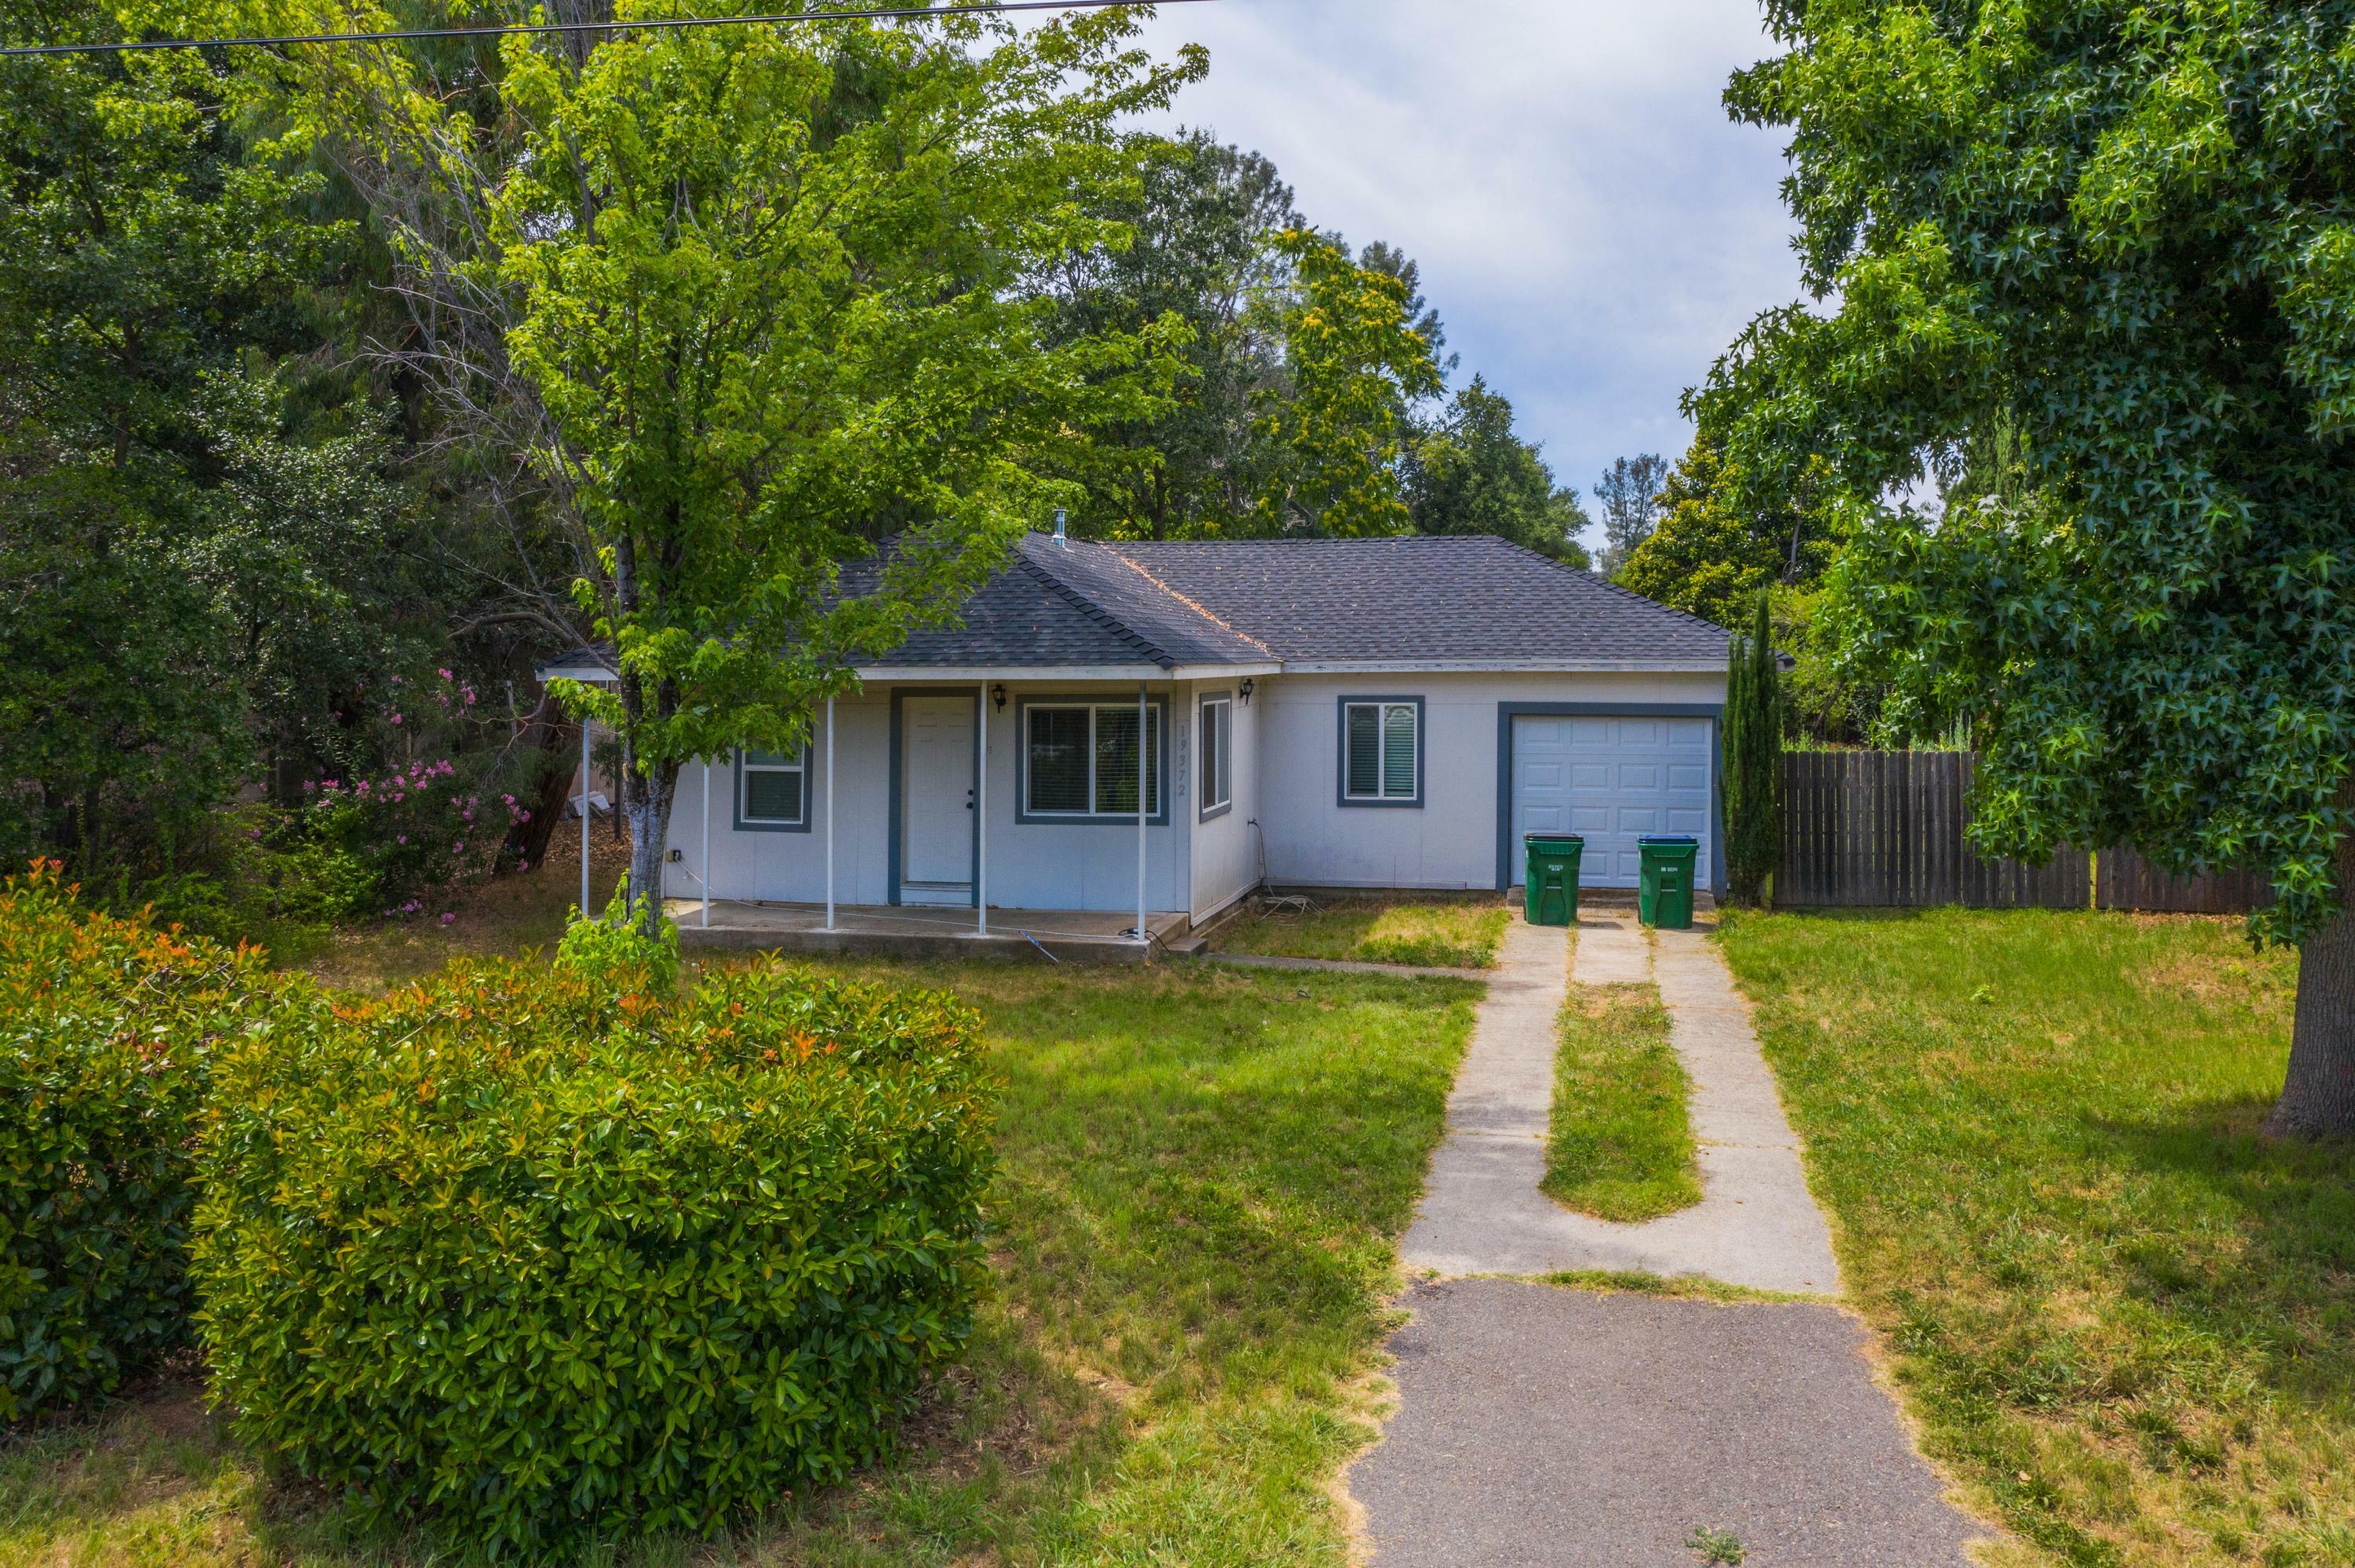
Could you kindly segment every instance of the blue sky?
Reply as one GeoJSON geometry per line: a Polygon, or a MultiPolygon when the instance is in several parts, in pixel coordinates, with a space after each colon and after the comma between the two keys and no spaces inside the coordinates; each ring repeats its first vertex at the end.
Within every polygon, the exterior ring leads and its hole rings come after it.
{"type": "Polygon", "coordinates": [[[1690,436],[1677,400],[1758,310],[1797,298],[1796,267],[1776,188],[1783,168],[1779,138],[1728,121],[1719,98],[1731,70],[1774,52],[1751,0],[1216,0],[1165,6],[1147,29],[1157,51],[1197,41],[1211,51],[1210,78],[1181,97],[1174,118],[1267,154],[1292,185],[1304,214],[1357,245],[1381,238],[1419,260],[1425,293],[1443,316],[1462,382],[1476,370],[1514,402],[1520,428],[1583,497],[1613,456],[1656,450],[1674,461],[1690,436]]]}

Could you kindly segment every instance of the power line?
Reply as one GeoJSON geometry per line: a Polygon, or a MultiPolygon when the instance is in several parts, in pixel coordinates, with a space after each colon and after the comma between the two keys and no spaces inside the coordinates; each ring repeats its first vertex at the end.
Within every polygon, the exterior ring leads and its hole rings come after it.
{"type": "Polygon", "coordinates": [[[412,29],[397,31],[152,40],[0,48],[0,58],[114,53],[166,49],[277,47],[307,44],[378,43],[431,39],[561,34],[590,31],[663,30],[720,26],[781,26],[800,23],[938,18],[964,14],[1091,10],[1139,3],[1178,4],[1206,3],[1209,0],[976,0],[943,6],[906,6],[884,9],[811,12],[776,15],[675,17],[412,29]]]}

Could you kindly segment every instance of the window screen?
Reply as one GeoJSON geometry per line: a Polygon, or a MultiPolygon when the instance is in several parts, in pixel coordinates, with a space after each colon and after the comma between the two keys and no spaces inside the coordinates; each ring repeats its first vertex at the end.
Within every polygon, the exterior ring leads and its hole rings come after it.
{"type": "Polygon", "coordinates": [[[758,750],[746,750],[741,757],[740,816],[743,822],[799,825],[805,820],[807,750],[795,757],[758,750]]]}
{"type": "Polygon", "coordinates": [[[1200,739],[1200,809],[1205,811],[1215,810],[1231,803],[1231,702],[1224,697],[1206,699],[1201,705],[1200,739]]]}
{"type": "Polygon", "coordinates": [[[1419,798],[1419,708],[1416,703],[1370,701],[1344,704],[1343,771],[1342,792],[1345,800],[1412,801],[1419,798]]]}
{"type": "MultiPolygon", "coordinates": [[[[1024,810],[1028,813],[1134,817],[1138,810],[1138,711],[1134,704],[1039,704],[1027,706],[1024,810]]],[[[1159,814],[1162,712],[1157,704],[1149,709],[1146,734],[1147,816],[1159,814]]]]}
{"type": "MultiPolygon", "coordinates": [[[[1096,776],[1094,790],[1095,810],[1098,813],[1134,816],[1138,809],[1139,764],[1138,758],[1138,710],[1126,705],[1119,706],[1104,705],[1094,708],[1096,776]]],[[[1147,795],[1146,809],[1147,815],[1157,814],[1159,709],[1147,709],[1147,742],[1152,750],[1146,762],[1147,795]]]]}
{"type": "Polygon", "coordinates": [[[1090,709],[1083,707],[1033,707],[1028,709],[1027,810],[1035,812],[1087,812],[1090,808],[1090,709]]]}
{"type": "Polygon", "coordinates": [[[1412,705],[1401,704],[1388,706],[1383,710],[1382,793],[1385,798],[1411,798],[1415,794],[1416,726],[1417,713],[1412,705]]]}

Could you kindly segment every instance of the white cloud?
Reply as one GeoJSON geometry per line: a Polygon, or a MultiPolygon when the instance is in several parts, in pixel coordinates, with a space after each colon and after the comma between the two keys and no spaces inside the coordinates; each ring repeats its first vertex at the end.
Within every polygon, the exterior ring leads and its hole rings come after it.
{"type": "Polygon", "coordinates": [[[1541,440],[1561,478],[1586,492],[1612,457],[1647,450],[1677,457],[1690,434],[1676,402],[1757,311],[1798,297],[1797,270],[1776,187],[1783,170],[1778,140],[1727,120],[1719,98],[1732,71],[1772,53],[1754,0],[1649,0],[1637,5],[1579,0],[1216,0],[1165,6],[1146,32],[1157,52],[1199,41],[1212,55],[1209,79],[1182,95],[1172,117],[1269,155],[1294,188],[1304,214],[1357,244],[1380,238],[1413,255],[1462,363],[1459,380],[1477,370],[1514,401],[1526,434],[1541,440]]]}

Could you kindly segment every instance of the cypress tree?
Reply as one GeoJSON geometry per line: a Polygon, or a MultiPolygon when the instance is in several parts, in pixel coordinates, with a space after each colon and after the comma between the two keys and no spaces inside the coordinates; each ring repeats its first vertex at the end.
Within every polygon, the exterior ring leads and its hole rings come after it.
{"type": "Polygon", "coordinates": [[[1779,771],[1782,719],[1778,668],[1772,644],[1768,594],[1759,593],[1752,632],[1731,639],[1723,743],[1727,869],[1732,902],[1750,906],[1763,904],[1781,854],[1779,771]]]}

